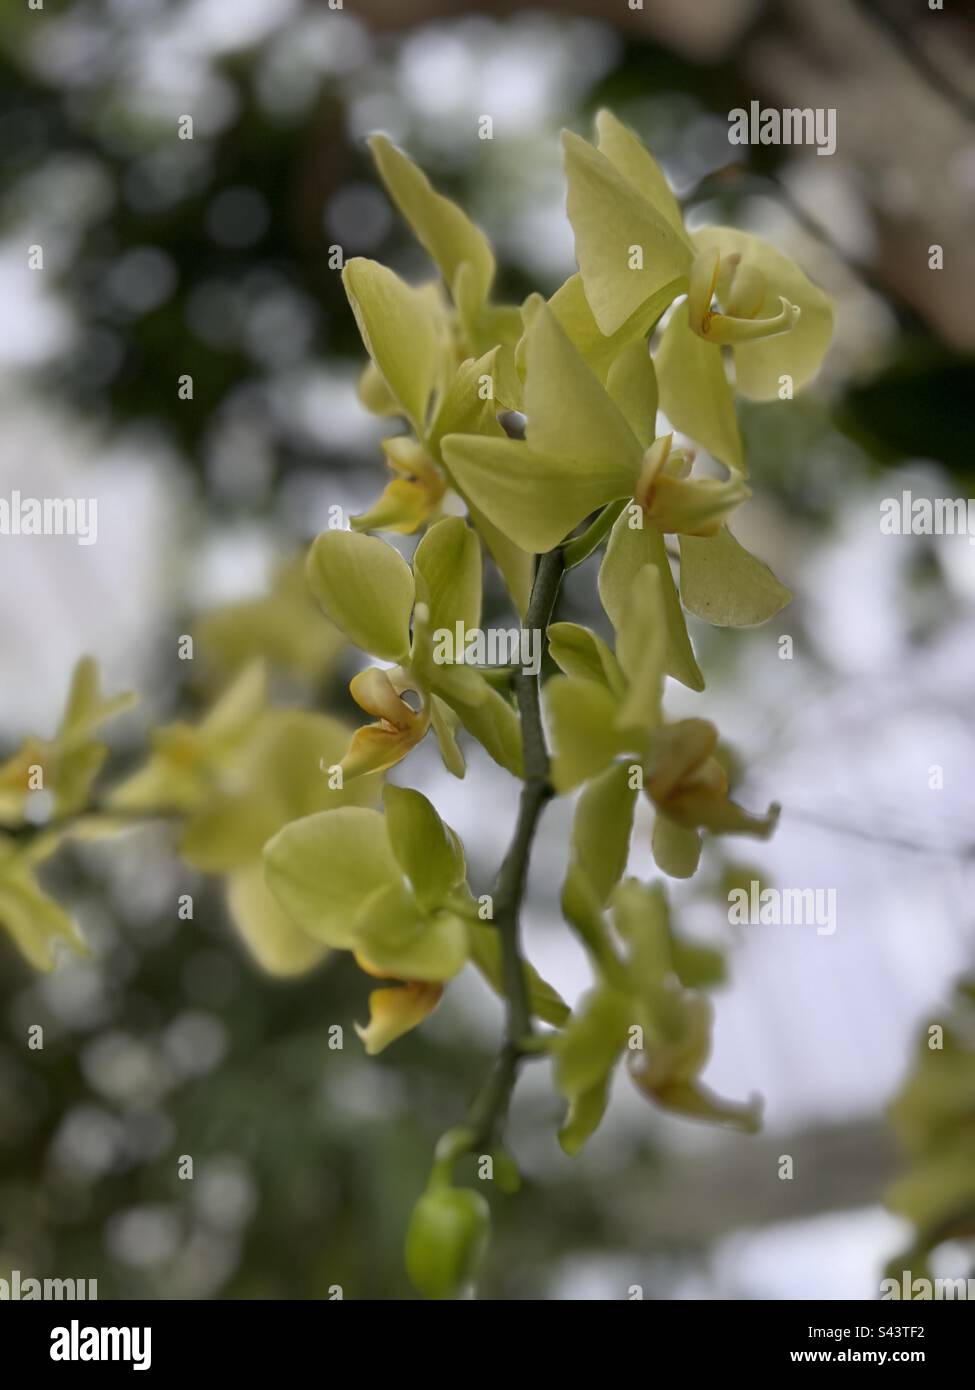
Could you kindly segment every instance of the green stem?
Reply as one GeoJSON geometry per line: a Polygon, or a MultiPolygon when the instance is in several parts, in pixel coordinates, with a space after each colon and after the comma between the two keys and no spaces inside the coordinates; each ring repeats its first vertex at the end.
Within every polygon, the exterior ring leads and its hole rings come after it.
{"type": "MultiPolygon", "coordinates": [[[[492,1138],[507,1111],[527,1041],[532,1035],[532,1015],[527,979],[520,948],[519,916],[525,890],[531,849],[541,812],[553,793],[549,778],[550,765],[542,721],[538,677],[518,671],[513,678],[521,725],[525,774],[514,833],[498,875],[494,896],[494,924],[499,934],[502,958],[502,979],[506,1008],[504,1042],[496,1064],[472,1106],[466,1123],[470,1133],[470,1150],[492,1138]]],[[[527,631],[547,632],[565,567],[564,553],[559,548],[540,556],[525,622],[527,631]]]]}
{"type": "Polygon", "coordinates": [[[606,506],[584,532],[567,543],[564,548],[564,566],[566,570],[573,568],[587,558],[610,531],[626,505],[628,499],[623,499],[606,506]]]}

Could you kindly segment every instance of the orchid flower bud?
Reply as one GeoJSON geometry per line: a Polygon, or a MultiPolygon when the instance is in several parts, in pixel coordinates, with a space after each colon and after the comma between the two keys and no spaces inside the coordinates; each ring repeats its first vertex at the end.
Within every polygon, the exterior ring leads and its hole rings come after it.
{"type": "Polygon", "coordinates": [[[486,1249],[490,1217],[488,1204],[482,1195],[469,1189],[437,1186],[422,1195],[414,1207],[406,1239],[406,1266],[410,1279],[424,1296],[431,1299],[447,1299],[457,1297],[473,1281],[486,1249]]]}

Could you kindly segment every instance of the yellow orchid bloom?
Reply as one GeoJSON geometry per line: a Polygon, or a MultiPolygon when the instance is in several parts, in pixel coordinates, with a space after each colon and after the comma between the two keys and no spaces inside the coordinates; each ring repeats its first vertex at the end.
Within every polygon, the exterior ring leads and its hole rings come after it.
{"type": "Polygon", "coordinates": [[[29,798],[36,791],[50,795],[50,817],[73,816],[85,806],[93,783],[107,756],[107,748],[92,736],[101,724],[134,705],[135,697],[128,693],[107,699],[101,692],[98,668],[92,657],[84,657],[75,666],[64,714],[52,740],[29,736],[18,751],[0,767],[0,826],[16,826],[24,820],[29,798]]]}
{"type": "Polygon", "coordinates": [[[385,530],[410,534],[436,515],[447,491],[447,481],[422,444],[406,436],[396,436],[382,441],[382,447],[389,466],[397,476],[388,484],[378,501],[367,512],[351,517],[351,524],[356,531],[385,530]]]}
{"type": "Polygon", "coordinates": [[[662,409],[672,424],[736,472],[744,473],[744,457],[734,409],[734,392],[756,400],[776,400],[787,382],[790,395],[815,377],[833,334],[830,299],[787,257],[760,236],[736,228],[715,226],[688,232],[680,206],[659,166],[637,136],[607,110],[596,117],[597,147],[568,132],[563,136],[568,184],[568,208],[580,270],[550,303],[564,330],[601,379],[625,344],[646,336],[681,295],[667,322],[655,357],[662,409]],[[734,390],[729,383],[721,350],[727,344],[734,364],[734,390]]]}
{"type": "MultiPolygon", "coordinates": [[[[425,1020],[433,1011],[441,1000],[444,990],[443,983],[435,981],[404,981],[394,986],[387,986],[372,991],[369,996],[370,1019],[367,1026],[355,1024],[355,1029],[368,1055],[376,1055],[425,1020]]],[[[359,952],[355,952],[356,963],[364,972],[377,978],[388,978],[388,972],[378,969],[359,952]]]]}
{"type": "Polygon", "coordinates": [[[380,539],[351,531],[324,531],[313,544],[308,561],[309,585],[327,617],[360,648],[395,665],[389,668],[369,667],[354,678],[349,688],[356,702],[377,721],[356,732],[342,765],[343,775],[351,778],[390,767],[407,755],[432,727],[446,768],[458,777],[464,776],[465,764],[455,736],[461,722],[500,764],[520,776],[521,749],[518,719],[513,705],[472,666],[438,663],[434,648],[434,632],[454,629],[459,621],[467,631],[479,627],[481,602],[481,552],[475,533],[461,517],[445,517],[431,527],[416,547],[412,569],[395,549],[380,539]],[[416,710],[402,697],[411,692],[420,704],[416,710]]]}
{"type": "Polygon", "coordinates": [[[429,701],[425,700],[420,710],[416,712],[402,697],[404,692],[411,691],[423,698],[423,694],[405,671],[400,667],[389,669],[370,667],[352,679],[350,693],[360,708],[377,717],[378,722],[358,728],[340,765],[345,778],[353,778],[368,772],[382,771],[398,763],[427,733],[431,720],[429,701]]]}

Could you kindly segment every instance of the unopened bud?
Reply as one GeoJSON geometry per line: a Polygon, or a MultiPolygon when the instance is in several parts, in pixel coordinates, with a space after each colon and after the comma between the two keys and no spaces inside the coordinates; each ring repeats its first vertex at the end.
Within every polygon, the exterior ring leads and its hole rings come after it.
{"type": "Polygon", "coordinates": [[[426,1298],[447,1299],[455,1297],[473,1281],[485,1251],[488,1237],[490,1214],[488,1204],[482,1195],[466,1188],[441,1187],[424,1193],[414,1207],[406,1239],[406,1268],[412,1283],[426,1298]]]}

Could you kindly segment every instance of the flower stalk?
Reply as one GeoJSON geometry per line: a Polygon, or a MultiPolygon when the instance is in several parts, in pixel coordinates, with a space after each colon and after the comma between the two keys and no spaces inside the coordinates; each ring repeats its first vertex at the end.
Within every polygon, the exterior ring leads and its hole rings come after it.
{"type": "MultiPolygon", "coordinates": [[[[502,1050],[486,1082],[473,1103],[467,1120],[469,1150],[491,1139],[504,1120],[522,1059],[533,1050],[526,1044],[532,1036],[532,1015],[524,963],[520,947],[520,913],[526,886],[532,846],[543,809],[553,793],[550,777],[550,763],[541,714],[539,678],[518,670],[513,678],[523,739],[525,772],[514,833],[498,874],[494,898],[494,922],[500,938],[505,1009],[505,1030],[502,1050]]],[[[559,547],[539,557],[525,627],[546,634],[552,618],[565,566],[564,552],[559,547]]]]}

